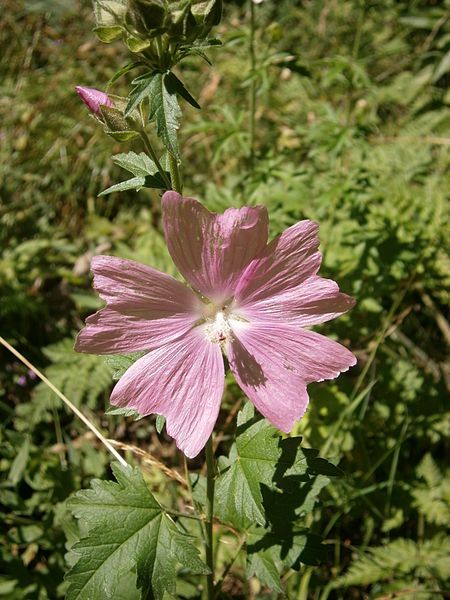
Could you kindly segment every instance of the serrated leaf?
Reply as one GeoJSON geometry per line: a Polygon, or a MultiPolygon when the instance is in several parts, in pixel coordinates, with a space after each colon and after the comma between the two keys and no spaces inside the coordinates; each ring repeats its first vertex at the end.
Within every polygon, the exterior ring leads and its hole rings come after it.
{"type": "Polygon", "coordinates": [[[208,568],[200,559],[191,537],[182,532],[162,508],[148,489],[138,468],[133,469],[114,464],[112,468],[117,482],[93,480],[90,489],[79,492],[69,500],[68,505],[74,516],[82,520],[88,531],[87,535],[73,546],[71,551],[80,557],[66,577],[69,582],[66,600],[114,599],[116,585],[125,574],[137,570],[137,586],[141,591],[141,598],[162,600],[166,593],[174,594],[176,590],[176,568],[178,564],[195,573],[208,573],[208,568]]]}
{"type": "Polygon", "coordinates": [[[171,72],[166,75],[166,86],[170,93],[177,93],[190,104],[195,108],[200,109],[201,107],[195,99],[186,88],[183,83],[174,73],[171,72]]]}
{"type": "Polygon", "coordinates": [[[152,175],[157,172],[157,168],[154,162],[143,152],[138,154],[134,152],[130,151],[131,152],[114,155],[112,157],[113,162],[137,176],[141,176],[152,175]]]}
{"type": "Polygon", "coordinates": [[[164,189],[167,187],[160,174],[154,162],[144,153],[138,154],[134,152],[129,152],[112,156],[112,161],[135,175],[135,177],[111,186],[98,195],[101,196],[115,192],[125,191],[131,189],[138,191],[143,187],[160,189],[164,189]]]}
{"type": "Polygon", "coordinates": [[[129,95],[127,105],[124,114],[126,118],[142,101],[148,99],[149,105],[149,120],[155,122],[158,136],[160,137],[170,153],[177,158],[179,157],[177,134],[181,112],[178,103],[176,91],[171,86],[171,78],[167,86],[166,79],[169,73],[147,73],[133,80],[134,87],[129,95]]]}
{"type": "Polygon", "coordinates": [[[311,449],[303,449],[300,445],[301,441],[299,437],[282,439],[278,431],[264,419],[254,418],[252,406],[249,402],[238,415],[238,425],[235,443],[232,447],[228,458],[221,461],[221,472],[217,482],[217,497],[216,504],[219,517],[239,528],[245,529],[257,523],[263,526],[267,523],[277,524],[278,514],[289,524],[300,515],[310,511],[320,490],[329,481],[324,475],[341,475],[340,470],[327,461],[318,457],[318,451],[311,449]]]}
{"type": "Polygon", "coordinates": [[[178,104],[176,92],[166,85],[166,81],[168,74],[157,73],[150,82],[149,91],[149,120],[155,122],[158,135],[162,140],[168,150],[174,157],[179,158],[179,153],[177,137],[177,131],[179,127],[179,120],[182,114],[178,104]]]}
{"type": "Polygon", "coordinates": [[[118,192],[133,189],[139,191],[145,184],[145,177],[135,177],[130,179],[111,186],[97,195],[100,197],[114,192],[118,192]]]}

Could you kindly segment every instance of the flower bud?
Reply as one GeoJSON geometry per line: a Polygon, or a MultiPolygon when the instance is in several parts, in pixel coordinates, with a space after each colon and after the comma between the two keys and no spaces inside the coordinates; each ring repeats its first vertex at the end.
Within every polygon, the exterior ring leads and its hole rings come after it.
{"type": "Polygon", "coordinates": [[[89,88],[80,86],[76,86],[76,91],[84,103],[92,113],[99,116],[101,106],[114,107],[114,105],[106,93],[100,91],[93,88],[89,88]]]}

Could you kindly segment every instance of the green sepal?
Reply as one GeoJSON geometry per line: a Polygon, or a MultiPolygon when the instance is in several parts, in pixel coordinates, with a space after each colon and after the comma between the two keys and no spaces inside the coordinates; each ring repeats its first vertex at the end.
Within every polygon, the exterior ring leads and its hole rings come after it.
{"type": "Polygon", "coordinates": [[[122,26],[98,26],[92,29],[94,33],[95,33],[99,40],[105,43],[110,43],[112,42],[121,36],[124,30],[122,26]]]}

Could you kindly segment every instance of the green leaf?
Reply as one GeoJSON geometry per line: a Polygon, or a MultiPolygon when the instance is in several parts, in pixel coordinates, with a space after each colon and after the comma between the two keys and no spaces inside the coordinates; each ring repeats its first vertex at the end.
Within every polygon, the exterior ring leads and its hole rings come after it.
{"type": "Polygon", "coordinates": [[[110,187],[98,194],[99,197],[105,195],[115,192],[118,192],[127,190],[134,189],[138,192],[145,184],[145,177],[134,177],[134,178],[121,182],[110,187]]]}
{"type": "Polygon", "coordinates": [[[287,539],[259,528],[254,528],[247,534],[247,563],[246,574],[248,578],[255,574],[262,584],[279,593],[283,593],[280,577],[284,570],[291,568],[297,570],[304,564],[315,566],[326,558],[326,548],[322,543],[321,537],[311,533],[305,529],[292,529],[287,539]]]}
{"type": "Polygon", "coordinates": [[[159,435],[161,433],[165,424],[166,420],[164,416],[158,414],[156,417],[156,429],[159,435]]]}
{"type": "Polygon", "coordinates": [[[70,549],[80,558],[66,576],[69,583],[66,600],[80,600],[113,599],[116,586],[123,576],[135,570],[137,574],[137,588],[141,590],[141,598],[162,600],[165,594],[175,594],[176,588],[177,565],[181,564],[186,569],[194,573],[206,574],[209,570],[200,559],[191,537],[182,532],[149,491],[140,470],[113,464],[113,472],[118,482],[93,480],[90,489],[79,492],[69,500],[68,505],[75,517],[81,519],[89,532],[70,549]]]}
{"type": "Polygon", "coordinates": [[[8,476],[8,481],[15,485],[21,480],[24,471],[28,461],[30,452],[30,440],[29,436],[25,436],[21,447],[20,448],[11,465],[8,476]]]}
{"type": "Polygon", "coordinates": [[[166,82],[169,73],[161,73],[147,73],[133,80],[134,87],[129,96],[127,105],[124,114],[126,118],[142,101],[148,99],[149,105],[149,120],[155,122],[158,136],[160,137],[170,153],[177,158],[179,158],[179,153],[177,135],[181,113],[178,103],[176,91],[173,87],[173,80],[169,77],[169,83],[166,82]]]}
{"type": "Polygon", "coordinates": [[[220,475],[217,482],[217,498],[216,502],[218,514],[221,519],[243,529],[257,523],[263,526],[268,522],[276,523],[280,514],[284,521],[290,523],[299,516],[311,510],[321,489],[328,481],[327,476],[336,476],[342,474],[338,468],[318,456],[317,450],[300,448],[301,437],[282,439],[278,431],[264,419],[254,418],[254,410],[249,402],[238,415],[238,426],[236,434],[236,442],[231,448],[229,458],[220,460],[220,475]]]}
{"type": "Polygon", "coordinates": [[[134,61],[129,63],[117,71],[108,82],[108,87],[111,85],[121,77],[128,72],[139,66],[144,65],[143,61],[134,61]]]}
{"type": "Polygon", "coordinates": [[[201,108],[197,101],[193,97],[186,88],[183,83],[174,73],[171,72],[166,75],[166,85],[168,90],[172,93],[177,93],[195,108],[199,109],[201,108]]]}
{"type": "Polygon", "coordinates": [[[117,164],[135,175],[135,177],[111,186],[98,195],[101,196],[111,193],[134,189],[138,191],[143,187],[161,189],[165,189],[166,185],[163,180],[154,162],[144,153],[138,154],[134,152],[113,155],[112,160],[117,164]]]}
{"type": "Polygon", "coordinates": [[[132,417],[136,421],[140,420],[145,417],[133,409],[128,408],[124,407],[114,407],[112,406],[105,411],[105,415],[119,416],[128,417],[132,417]]]}
{"type": "Polygon", "coordinates": [[[152,175],[157,172],[157,168],[154,162],[143,152],[139,154],[132,152],[113,155],[112,158],[113,162],[137,176],[141,176],[152,175]]]}
{"type": "MultiPolygon", "coordinates": [[[[84,401],[91,407],[97,406],[99,395],[111,388],[111,372],[99,356],[80,353],[73,351],[73,338],[67,338],[45,348],[43,353],[54,363],[45,369],[45,374],[72,402],[78,406],[84,401]]],[[[52,408],[55,402],[59,403],[53,391],[41,381],[36,387],[33,392],[35,402],[48,409],[52,408]]]]}
{"type": "Polygon", "coordinates": [[[145,355],[145,352],[140,351],[124,355],[121,354],[117,355],[103,355],[102,357],[104,361],[111,371],[113,380],[117,381],[121,378],[128,369],[140,358],[145,355]]]}
{"type": "Polygon", "coordinates": [[[150,82],[149,89],[149,120],[155,121],[158,135],[162,140],[168,150],[174,157],[179,158],[179,153],[177,137],[177,131],[179,127],[179,120],[182,114],[178,104],[177,96],[175,91],[166,85],[166,81],[168,74],[157,73],[150,82]]]}

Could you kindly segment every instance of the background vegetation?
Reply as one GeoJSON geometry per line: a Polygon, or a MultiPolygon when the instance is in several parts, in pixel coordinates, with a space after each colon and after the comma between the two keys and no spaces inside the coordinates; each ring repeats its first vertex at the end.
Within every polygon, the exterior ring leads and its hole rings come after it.
{"type": "MultiPolygon", "coordinates": [[[[446,361],[450,329],[443,313],[449,301],[448,216],[450,121],[450,1],[268,0],[257,6],[256,69],[252,75],[249,60],[249,9],[243,2],[225,2],[224,20],[216,32],[225,45],[209,52],[213,68],[197,58],[184,61],[182,77],[201,104],[201,112],[185,105],[181,134],[187,191],[214,210],[249,203],[265,203],[271,216],[272,235],[304,217],[319,220],[324,260],[323,274],[336,279],[359,303],[350,314],[320,329],[346,343],[358,355],[359,366],[332,383],[311,385],[311,409],[297,427],[306,445],[320,448],[323,457],[336,458],[346,475],[323,489],[321,505],[308,518],[315,531],[324,535],[330,552],[321,566],[286,572],[283,583],[288,597],[304,600],[383,598],[434,599],[448,595],[450,539],[445,533],[450,521],[450,480],[447,461],[450,417],[445,397],[450,375],[446,361]],[[252,77],[257,84],[257,156],[254,170],[250,169],[248,98],[252,77]]],[[[138,447],[177,470],[182,461],[168,438],[158,435],[151,418],[135,422],[104,414],[111,385],[111,369],[101,358],[74,354],[71,345],[86,316],[100,306],[90,287],[89,262],[94,253],[104,252],[140,260],[169,272],[174,271],[161,237],[158,193],[146,190],[97,197],[103,189],[127,177],[109,156],[130,149],[141,151],[139,144],[119,144],[103,134],[73,91],[76,84],[102,88],[127,57],[121,45],[102,46],[93,36],[90,3],[84,0],[2,0],[0,16],[0,334],[17,347],[117,442],[138,447]]],[[[92,477],[109,477],[109,459],[84,428],[12,355],[2,348],[0,371],[0,520],[0,595],[12,599],[63,598],[66,552],[79,533],[64,504],[70,493],[88,485],[92,477]]],[[[238,560],[225,581],[223,597],[282,598],[246,576],[238,560]]],[[[237,387],[230,382],[221,417],[224,449],[242,398],[237,387]]],[[[173,495],[173,487],[157,465],[146,464],[146,476],[161,494],[173,495]]],[[[179,598],[196,598],[196,588],[187,585],[178,591],[179,598]]],[[[218,559],[226,561],[229,542],[224,532],[218,559]]],[[[126,78],[113,87],[119,95],[126,78]]],[[[129,450],[129,461],[140,459],[129,450]]]]}

